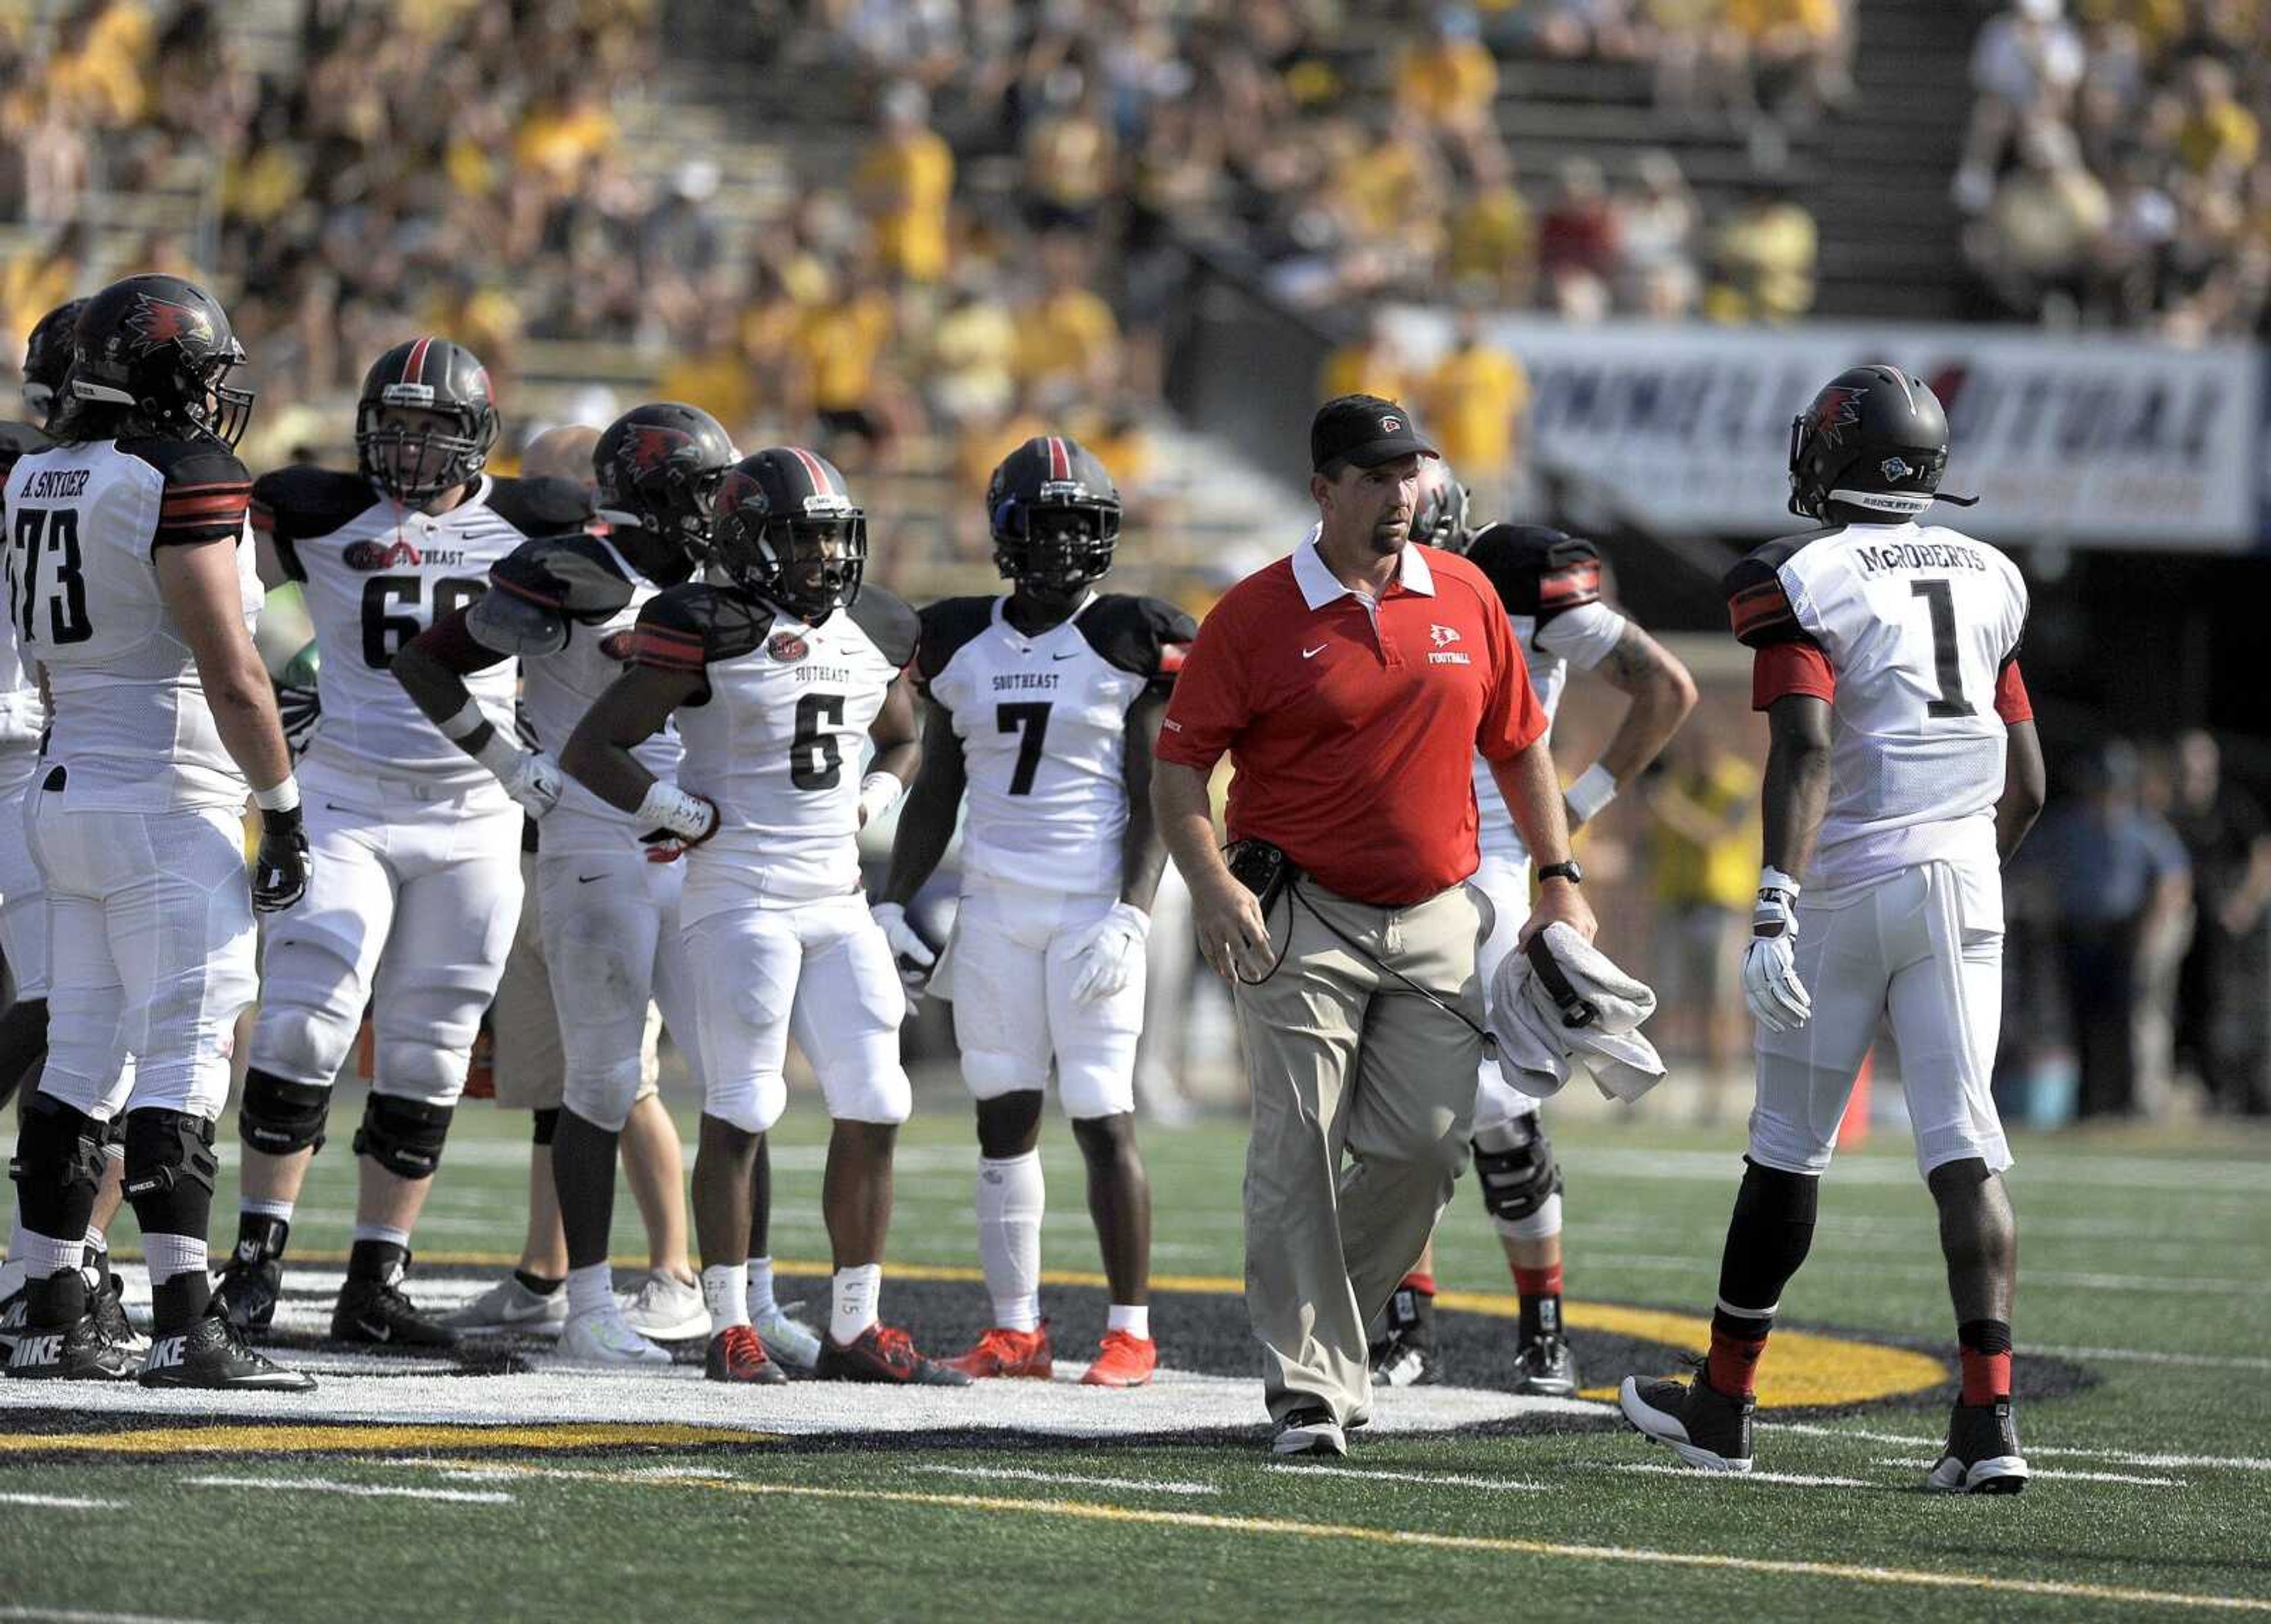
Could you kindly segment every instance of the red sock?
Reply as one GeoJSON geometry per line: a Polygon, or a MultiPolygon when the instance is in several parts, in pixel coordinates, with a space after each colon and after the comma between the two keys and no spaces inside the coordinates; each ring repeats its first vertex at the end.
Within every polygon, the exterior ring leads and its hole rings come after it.
{"type": "Polygon", "coordinates": [[[1517,1292],[1520,1297],[1545,1296],[1560,1297],[1563,1291],[1563,1267],[1559,1262],[1542,1268],[1515,1267],[1513,1274],[1517,1292]]]}
{"type": "Polygon", "coordinates": [[[1518,1336],[1524,1345],[1542,1336],[1561,1336],[1563,1330],[1560,1301],[1563,1287],[1562,1265],[1558,1262],[1542,1268],[1515,1267],[1513,1271],[1518,1296],[1518,1336]]]}
{"type": "Polygon", "coordinates": [[[1712,1388],[1726,1397],[1748,1398],[1755,1395],[1756,1366],[1768,1343],[1764,1334],[1754,1337],[1736,1335],[1715,1323],[1712,1330],[1704,1377],[1712,1388]]]}
{"type": "Polygon", "coordinates": [[[1434,1278],[1431,1273],[1413,1271],[1406,1274],[1399,1283],[1399,1289],[1408,1289],[1432,1296],[1435,1293],[1436,1286],[1434,1278]]]}
{"type": "Polygon", "coordinates": [[[2007,1321],[1977,1320],[1959,1324],[1959,1349],[1962,1382],[1961,1402],[1968,1405],[1989,1404],[2010,1397],[2013,1338],[2007,1321]]]}

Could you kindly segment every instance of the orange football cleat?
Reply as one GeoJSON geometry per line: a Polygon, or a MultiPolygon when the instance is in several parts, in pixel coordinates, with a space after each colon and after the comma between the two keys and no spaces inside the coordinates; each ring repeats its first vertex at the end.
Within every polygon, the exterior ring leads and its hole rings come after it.
{"type": "Polygon", "coordinates": [[[1111,1330],[1103,1337],[1098,1355],[1082,1378],[1083,1384],[1128,1389],[1149,1383],[1158,1363],[1156,1341],[1149,1338],[1139,1338],[1126,1330],[1111,1330]]]}
{"type": "Polygon", "coordinates": [[[964,1355],[943,1362],[973,1378],[1022,1378],[1048,1380],[1053,1376],[1053,1353],[1046,1320],[1039,1328],[1029,1333],[996,1326],[985,1331],[973,1350],[964,1355]]]}

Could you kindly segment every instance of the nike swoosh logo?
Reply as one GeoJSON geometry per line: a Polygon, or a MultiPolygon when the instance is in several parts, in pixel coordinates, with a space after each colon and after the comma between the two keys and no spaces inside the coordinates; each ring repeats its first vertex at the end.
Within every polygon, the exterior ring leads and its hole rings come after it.
{"type": "Polygon", "coordinates": [[[391,1340],[391,1328],[385,1324],[365,1321],[358,1322],[358,1329],[367,1337],[375,1341],[384,1342],[391,1340]]]}
{"type": "Polygon", "coordinates": [[[1061,652],[1053,653],[1052,660],[1061,660],[1077,657],[1077,651],[1070,652],[1061,652]]]}
{"type": "Polygon", "coordinates": [[[1313,649],[1305,648],[1302,652],[1302,659],[1307,659],[1313,658],[1317,654],[1322,652],[1328,645],[1321,645],[1313,649]]]}
{"type": "Polygon", "coordinates": [[[594,883],[606,877],[604,874],[598,875],[585,876],[578,875],[577,880],[579,884],[594,883]]]}

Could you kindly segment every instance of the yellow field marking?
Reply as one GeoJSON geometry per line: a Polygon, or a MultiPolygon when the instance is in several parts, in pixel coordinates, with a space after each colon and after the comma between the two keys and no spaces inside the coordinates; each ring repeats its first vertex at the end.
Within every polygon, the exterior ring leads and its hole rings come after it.
{"type": "Polygon", "coordinates": [[[102,1434],[64,1433],[0,1435],[0,1454],[63,1452],[139,1456],[229,1452],[354,1452],[413,1448],[441,1449],[558,1449],[639,1446],[689,1447],[722,1443],[743,1444],[780,1442],[782,1435],[676,1424],[574,1423],[546,1426],[259,1424],[151,1427],[102,1434]]]}
{"type": "Polygon", "coordinates": [[[1822,1578],[1871,1584],[1973,1590],[2117,1604],[2271,1613],[2271,1599],[2146,1590],[2069,1582],[2000,1578],[1994,1576],[1516,1538],[1463,1535],[1125,1506],[1079,1501],[830,1486],[719,1479],[660,1479],[614,1471],[506,1464],[498,1470],[531,1477],[701,1492],[1019,1513],[1193,1530],[1443,1550],[1822,1578]]]}
{"type": "MultiPolygon", "coordinates": [[[[1801,1330],[1778,1330],[1761,1369],[1757,1398],[1760,1409],[1837,1406],[1910,1396],[1940,1386],[1948,1379],[1948,1367],[1937,1358],[1911,1350],[1801,1330]]],[[[1708,1345],[1710,1327],[1706,1317],[1657,1309],[1573,1301],[1564,1305],[1568,1325],[1699,1352],[1708,1345]]],[[[1154,1275],[1150,1285],[1158,1291],[1241,1297],[1246,1285],[1240,1278],[1208,1275],[1154,1275]]],[[[1517,1299],[1508,1293],[1448,1291],[1436,1298],[1441,1307],[1502,1318],[1518,1315],[1517,1299]]],[[[983,1283],[982,1270],[966,1265],[890,1264],[891,1278],[938,1283],[983,1283]]],[[[429,1265],[510,1268],[520,1263],[517,1253],[436,1253],[420,1255],[429,1265]]],[[[1049,1270],[1041,1277],[1044,1285],[1103,1287],[1109,1282],[1101,1272],[1049,1270]]],[[[774,1264],[778,1275],[826,1276],[829,1264],[782,1259],[774,1264]]],[[[312,1253],[295,1259],[312,1264],[345,1264],[346,1253],[312,1253]]],[[[1584,1389],[1580,1397],[1613,1403],[1616,1388],[1584,1389]]],[[[625,1267],[644,1267],[645,1259],[627,1257],[612,1260],[625,1267]]]]}

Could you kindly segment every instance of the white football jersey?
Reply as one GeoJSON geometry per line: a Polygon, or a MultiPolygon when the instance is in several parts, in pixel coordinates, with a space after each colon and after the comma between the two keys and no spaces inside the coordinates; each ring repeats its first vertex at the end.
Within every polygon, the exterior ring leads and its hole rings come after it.
{"type": "Polygon", "coordinates": [[[639,616],[631,654],[636,663],[682,673],[702,672],[706,687],[676,712],[683,751],[677,782],[719,808],[719,832],[690,853],[681,921],[687,924],[753,898],[784,905],[858,890],[860,882],[857,849],[860,787],[868,733],[893,682],[914,654],[919,626],[913,610],[880,587],[864,587],[853,606],[814,627],[734,587],[689,584],[655,595],[639,616]]]}
{"type": "MultiPolygon", "coordinates": [[[[590,708],[630,663],[635,623],[645,605],[662,589],[638,571],[612,542],[599,535],[581,534],[530,540],[496,565],[490,574],[491,591],[468,615],[468,630],[488,648],[519,656],[523,674],[522,705],[540,748],[556,756],[590,708]]],[[[601,801],[578,781],[569,778],[557,807],[542,823],[545,850],[614,849],[650,831],[633,816],[601,801]]],[[[674,721],[638,746],[632,753],[655,777],[671,780],[678,775],[682,742],[674,721]]]]}
{"type": "Polygon", "coordinates": [[[1998,711],[1998,686],[2019,644],[2028,610],[2027,589],[2016,567],[1993,547],[1952,529],[1910,523],[1841,526],[1772,544],[1748,556],[1728,577],[1736,635],[1755,647],[1802,638],[1819,646],[1832,670],[1832,784],[1814,860],[1803,881],[1815,887],[1856,885],[1931,860],[1995,864],[1993,809],[2004,789],[2007,729],[1998,711]]]}
{"type": "MultiPolygon", "coordinates": [[[[1599,600],[1599,555],[1591,542],[1544,527],[1495,524],[1477,533],[1466,555],[1490,579],[1505,607],[1528,669],[1530,683],[1551,728],[1571,667],[1590,671],[1612,652],[1628,627],[1626,619],[1599,600]]],[[[1481,855],[1526,864],[1530,856],[1487,762],[1478,754],[1473,769],[1481,855]]]]}
{"type": "Polygon", "coordinates": [[[219,443],[139,438],[63,445],[24,456],[9,474],[0,503],[6,522],[9,607],[22,661],[46,667],[55,707],[47,760],[66,768],[66,806],[85,809],[151,812],[201,807],[242,808],[249,790],[220,740],[193,657],[159,590],[154,549],[163,545],[225,541],[235,548],[245,624],[254,622],[263,598],[244,530],[250,480],[242,464],[219,443]]]}
{"type": "Polygon", "coordinates": [[[1125,744],[1128,712],[1146,691],[1164,693],[1196,628],[1188,616],[1161,600],[1115,594],[1091,598],[1067,622],[1029,638],[1009,623],[1001,597],[950,598],[924,609],[918,673],[927,697],[950,711],[965,764],[967,804],[961,861],[965,880],[998,880],[1065,892],[1119,895],[1128,817],[1125,744]]]}
{"type": "MultiPolygon", "coordinates": [[[[532,536],[581,528],[590,513],[580,489],[564,481],[480,478],[466,499],[443,514],[430,515],[395,503],[359,475],[299,466],[263,476],[254,488],[254,525],[268,535],[286,574],[301,583],[321,657],[318,681],[321,713],[307,751],[311,763],[432,779],[448,794],[503,793],[488,771],[453,744],[421,712],[390,671],[400,646],[486,593],[489,570],[532,536]]],[[[508,661],[464,678],[467,689],[492,723],[510,735],[517,670],[508,661]]]]}

